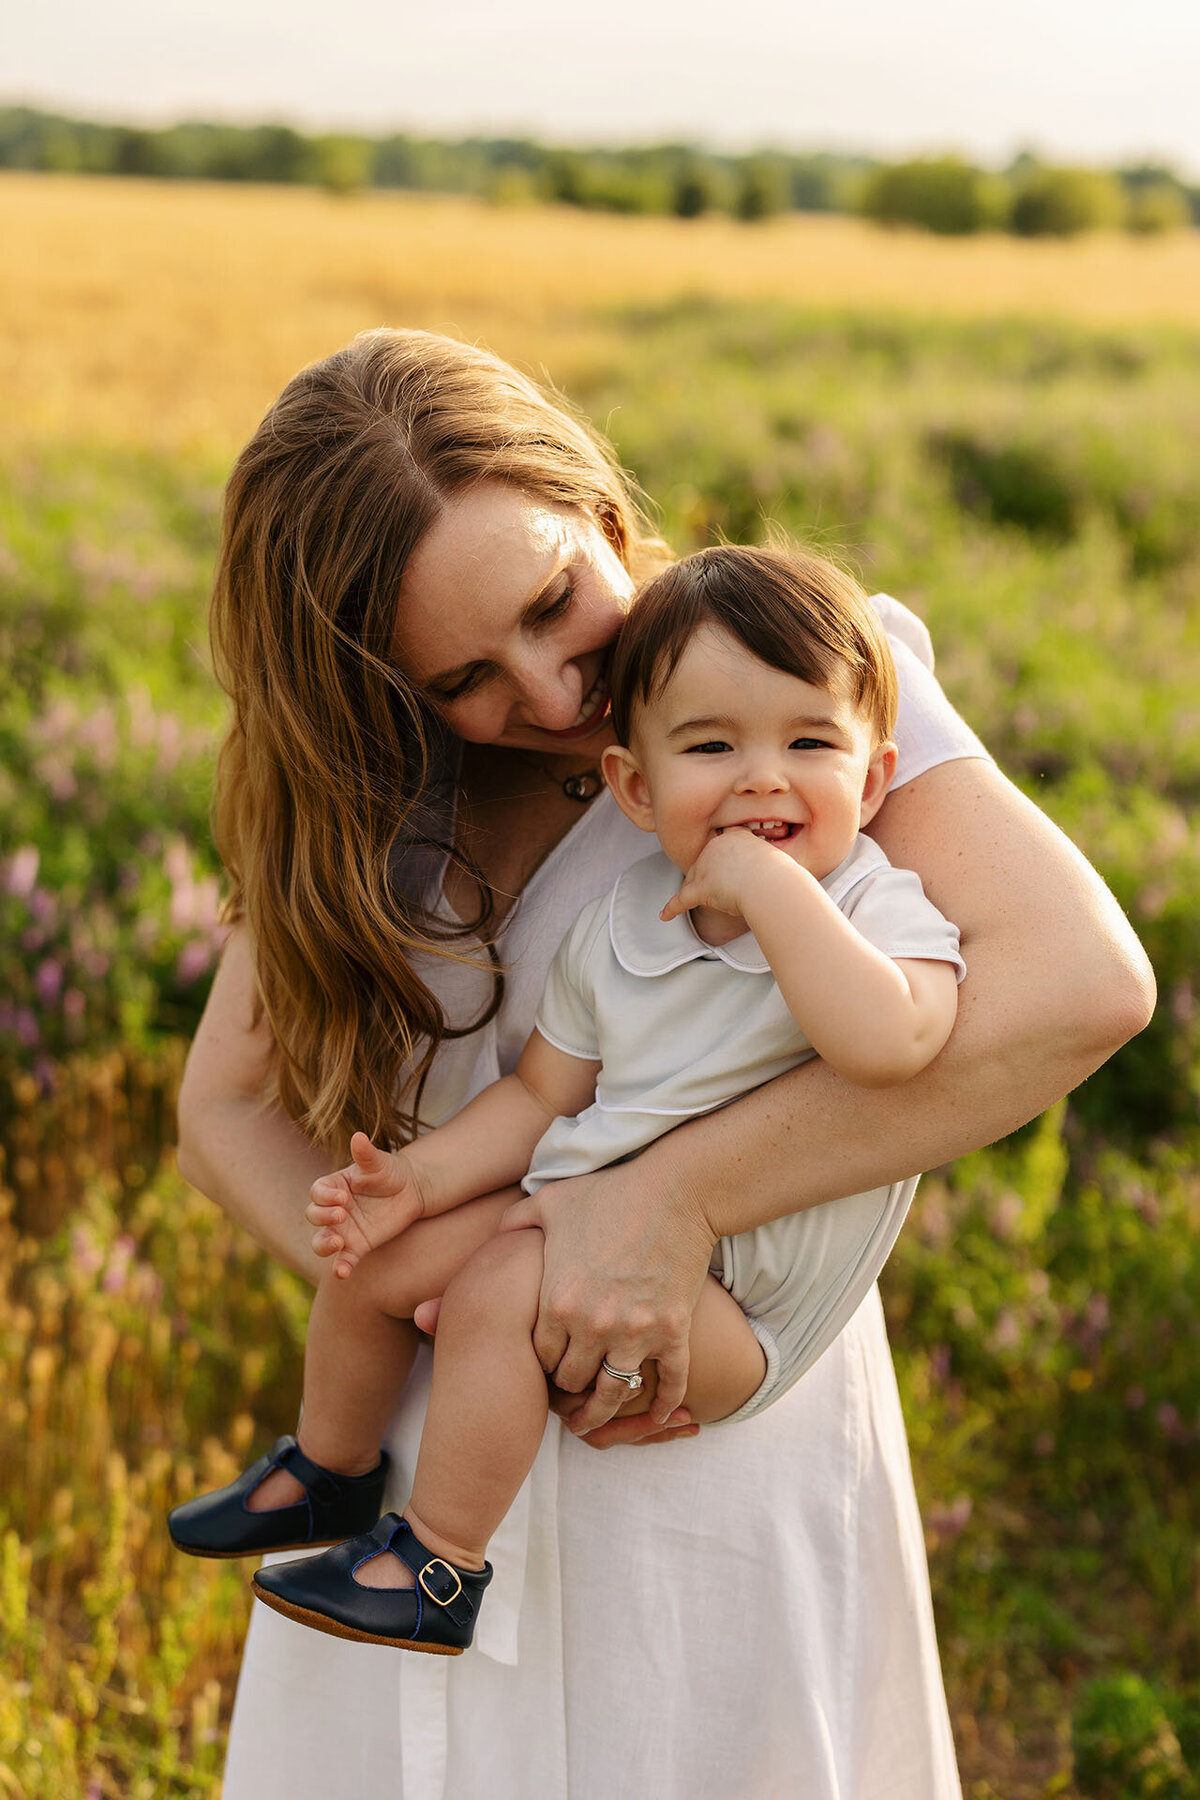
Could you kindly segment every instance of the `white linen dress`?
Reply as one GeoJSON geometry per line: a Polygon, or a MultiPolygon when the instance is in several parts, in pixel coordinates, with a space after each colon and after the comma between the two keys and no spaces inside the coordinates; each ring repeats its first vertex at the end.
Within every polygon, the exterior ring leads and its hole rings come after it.
{"type": "MultiPolygon", "coordinates": [[[[840,1337],[779,1402],[751,1420],[674,1444],[591,1451],[550,1419],[536,1465],[488,1552],[496,1572],[471,1650],[458,1660],[395,1651],[318,1634],[255,1604],[231,1730],[223,1800],[622,1800],[959,1800],[960,1790],[936,1647],[924,1549],[900,1407],[874,1274],[863,1275],[863,1300],[840,1337]]],[[[515,1063],[529,1031],[551,955],[581,906],[604,891],[650,844],[602,795],[534,875],[499,948],[508,976],[502,1012],[480,1032],[443,1046],[427,1090],[426,1116],[438,1122],[515,1063]]],[[[894,600],[877,597],[901,678],[900,783],[947,759],[987,754],[938,689],[925,627],[894,600]]],[[[423,1351],[386,1441],[395,1465],[387,1505],[407,1500],[427,1397],[431,1358],[423,1351]]],[[[475,1017],[487,978],[469,969],[439,963],[436,978],[453,1017],[475,1017]]]]}

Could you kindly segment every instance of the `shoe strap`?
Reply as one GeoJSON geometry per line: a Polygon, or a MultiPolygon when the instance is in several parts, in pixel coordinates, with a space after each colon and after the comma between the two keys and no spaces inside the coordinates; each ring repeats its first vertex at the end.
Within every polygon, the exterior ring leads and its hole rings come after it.
{"type": "Polygon", "coordinates": [[[491,1578],[491,1569],[486,1564],[483,1572],[461,1569],[427,1549],[420,1541],[405,1520],[393,1513],[385,1515],[368,1535],[398,1556],[415,1575],[422,1595],[436,1604],[454,1624],[464,1628],[472,1625],[482,1589],[491,1578]]]}
{"type": "Polygon", "coordinates": [[[268,1456],[269,1465],[284,1468],[299,1481],[311,1498],[327,1503],[335,1502],[343,1497],[345,1491],[341,1481],[334,1473],[315,1463],[304,1454],[294,1436],[284,1436],[277,1440],[268,1456]]]}

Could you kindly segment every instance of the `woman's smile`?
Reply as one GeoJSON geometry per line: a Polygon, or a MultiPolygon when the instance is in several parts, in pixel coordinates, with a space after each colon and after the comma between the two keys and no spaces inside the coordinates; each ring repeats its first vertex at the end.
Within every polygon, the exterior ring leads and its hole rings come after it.
{"type": "Polygon", "coordinates": [[[576,717],[572,724],[564,729],[552,731],[550,727],[542,725],[541,729],[562,740],[574,740],[590,736],[605,722],[609,711],[609,694],[607,668],[607,659],[603,659],[598,673],[584,697],[576,717]]]}

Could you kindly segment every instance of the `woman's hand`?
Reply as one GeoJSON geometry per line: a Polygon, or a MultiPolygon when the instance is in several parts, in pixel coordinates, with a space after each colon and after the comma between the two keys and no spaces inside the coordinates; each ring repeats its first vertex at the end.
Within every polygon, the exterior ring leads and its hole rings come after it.
{"type": "MultiPolygon", "coordinates": [[[[605,1424],[583,1434],[581,1441],[596,1449],[645,1444],[660,1444],[697,1436],[701,1427],[692,1420],[686,1408],[674,1409],[663,1427],[659,1427],[647,1411],[638,1414],[614,1416],[605,1424]]],[[[569,1393],[552,1386],[550,1396],[550,1409],[565,1422],[569,1423],[588,1400],[590,1394],[569,1393]]],[[[439,1297],[421,1303],[414,1311],[414,1322],[421,1331],[431,1336],[435,1334],[442,1303],[439,1297]]]]}
{"type": "MultiPolygon", "coordinates": [[[[640,1417],[658,1433],[683,1401],[687,1383],[689,1322],[708,1269],[715,1239],[697,1202],[678,1186],[655,1182],[644,1156],[595,1173],[549,1184],[507,1209],[500,1230],[540,1227],[547,1239],[541,1303],[533,1341],[541,1364],[558,1388],[571,1395],[591,1390],[569,1420],[569,1429],[583,1438],[609,1422],[629,1395],[628,1386],[601,1371],[603,1359],[616,1369],[635,1371],[648,1359],[658,1364],[658,1386],[650,1411],[640,1417]]],[[[636,1441],[641,1431],[621,1435],[613,1441],[636,1441]]]]}

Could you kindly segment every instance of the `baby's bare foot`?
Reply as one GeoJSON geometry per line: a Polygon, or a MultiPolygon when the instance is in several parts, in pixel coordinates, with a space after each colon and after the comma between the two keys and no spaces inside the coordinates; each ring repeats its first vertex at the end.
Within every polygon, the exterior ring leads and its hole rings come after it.
{"type": "Polygon", "coordinates": [[[368,1560],[353,1571],[353,1578],[359,1585],[377,1589],[412,1589],[415,1585],[415,1579],[410,1569],[393,1553],[385,1550],[368,1560]]]}
{"type": "Polygon", "coordinates": [[[248,1495],[245,1502],[247,1509],[253,1512],[266,1511],[297,1504],[305,1499],[305,1490],[300,1482],[285,1469],[277,1467],[270,1470],[264,1478],[248,1495]]]}

